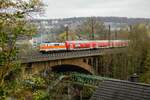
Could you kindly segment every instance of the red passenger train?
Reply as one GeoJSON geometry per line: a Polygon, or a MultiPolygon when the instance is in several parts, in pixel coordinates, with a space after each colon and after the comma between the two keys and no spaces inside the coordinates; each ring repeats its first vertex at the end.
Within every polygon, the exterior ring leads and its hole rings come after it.
{"type": "Polygon", "coordinates": [[[39,48],[40,50],[40,52],[48,52],[57,51],[72,50],[81,50],[90,49],[105,48],[117,47],[121,47],[128,46],[128,44],[129,40],[95,40],[91,41],[67,41],[63,43],[41,43],[39,48]]]}

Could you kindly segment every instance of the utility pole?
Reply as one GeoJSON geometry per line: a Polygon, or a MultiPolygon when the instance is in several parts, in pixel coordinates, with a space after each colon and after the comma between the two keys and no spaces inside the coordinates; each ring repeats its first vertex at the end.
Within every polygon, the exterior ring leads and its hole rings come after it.
{"type": "Polygon", "coordinates": [[[128,39],[132,39],[131,38],[133,34],[132,35],[133,30],[133,26],[131,25],[129,25],[129,34],[128,39]]]}
{"type": "Polygon", "coordinates": [[[66,41],[70,40],[69,39],[68,35],[69,36],[68,34],[69,28],[67,24],[65,25],[66,35],[66,41]]]}
{"type": "Polygon", "coordinates": [[[132,25],[130,25],[129,28],[130,34],[132,31],[132,25]]]}
{"type": "Polygon", "coordinates": [[[111,38],[111,28],[109,24],[108,29],[109,27],[108,32],[108,40],[112,39],[111,38]]]}
{"type": "Polygon", "coordinates": [[[110,45],[111,39],[111,28],[109,24],[108,28],[109,27],[108,31],[108,35],[109,47],[111,44],[110,45]]]}
{"type": "Polygon", "coordinates": [[[94,20],[92,16],[91,19],[91,29],[92,35],[91,33],[92,37],[92,40],[94,40],[94,20]]]}
{"type": "Polygon", "coordinates": [[[117,34],[117,30],[115,30],[115,40],[119,39],[116,37],[118,37],[117,34]]]}
{"type": "Polygon", "coordinates": [[[41,22],[40,24],[39,30],[40,34],[40,43],[42,43],[43,39],[42,39],[43,27],[44,29],[43,25],[44,26],[41,22]]]}

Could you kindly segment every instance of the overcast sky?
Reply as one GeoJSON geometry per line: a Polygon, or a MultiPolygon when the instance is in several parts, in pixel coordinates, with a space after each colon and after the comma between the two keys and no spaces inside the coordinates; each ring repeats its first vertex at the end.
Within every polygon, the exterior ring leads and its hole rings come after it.
{"type": "Polygon", "coordinates": [[[150,18],[150,0],[44,0],[44,3],[47,5],[46,10],[45,18],[65,18],[72,17],[89,16],[114,16],[127,17],[131,17],[135,18],[139,17],[150,18]]]}

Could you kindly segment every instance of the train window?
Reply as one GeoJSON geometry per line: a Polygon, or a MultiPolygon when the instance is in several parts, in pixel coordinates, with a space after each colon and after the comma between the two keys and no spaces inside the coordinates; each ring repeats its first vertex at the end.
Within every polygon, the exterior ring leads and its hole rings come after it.
{"type": "Polygon", "coordinates": [[[55,46],[59,46],[59,44],[54,44],[55,46]]]}
{"type": "Polygon", "coordinates": [[[75,44],[75,47],[80,47],[80,44],[75,44]]]}

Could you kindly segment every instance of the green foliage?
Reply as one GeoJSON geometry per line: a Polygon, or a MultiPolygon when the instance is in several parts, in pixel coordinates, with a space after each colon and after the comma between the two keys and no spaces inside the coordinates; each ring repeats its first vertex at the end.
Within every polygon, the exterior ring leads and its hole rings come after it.
{"type": "Polygon", "coordinates": [[[147,71],[142,74],[141,73],[140,81],[146,83],[150,84],[150,71],[149,70],[147,71]]]}
{"type": "Polygon", "coordinates": [[[33,76],[35,77],[31,77],[28,79],[24,80],[24,84],[26,88],[29,88],[33,90],[37,90],[43,87],[45,87],[46,84],[44,79],[42,77],[38,76],[33,76]]]}
{"type": "MultiPolygon", "coordinates": [[[[150,83],[149,82],[150,78],[149,64],[150,61],[149,58],[150,53],[149,55],[150,44],[149,39],[150,41],[149,32],[150,32],[148,27],[144,24],[137,24],[132,26],[130,31],[126,31],[126,34],[129,40],[129,45],[126,49],[125,53],[124,54],[106,55],[104,57],[100,57],[101,67],[100,71],[101,75],[115,78],[120,79],[128,80],[132,74],[137,73],[137,75],[139,75],[141,83],[142,82],[150,83]]],[[[121,33],[120,33],[118,34],[123,34],[121,33]]],[[[125,38],[126,40],[126,37],[125,38]]]]}
{"type": "Polygon", "coordinates": [[[5,92],[4,88],[0,87],[0,100],[5,100],[6,98],[6,90],[5,92]]]}
{"type": "Polygon", "coordinates": [[[143,82],[149,83],[150,85],[150,52],[149,50],[146,58],[146,59],[144,63],[143,69],[143,73],[141,73],[140,81],[141,80],[143,82]]]}
{"type": "Polygon", "coordinates": [[[95,88],[87,87],[83,87],[82,91],[82,95],[85,99],[85,97],[89,99],[90,99],[90,98],[95,91],[95,88]]]}
{"type": "Polygon", "coordinates": [[[48,93],[44,91],[40,90],[38,91],[37,91],[33,94],[34,100],[51,100],[48,93]]]}
{"type": "Polygon", "coordinates": [[[38,86],[42,86],[45,82],[43,78],[39,77],[33,77],[32,76],[31,81],[38,86]]]}
{"type": "Polygon", "coordinates": [[[149,43],[148,30],[144,24],[141,24],[133,26],[131,32],[129,36],[130,42],[129,48],[128,51],[128,56],[130,60],[131,58],[131,61],[130,61],[132,65],[133,66],[129,66],[132,67],[134,70],[133,74],[134,73],[135,73],[139,74],[143,72],[144,63],[146,59],[146,58],[150,45],[149,43]]]}
{"type": "Polygon", "coordinates": [[[8,75],[16,64],[15,65],[14,60],[17,60],[16,54],[17,54],[16,42],[18,38],[24,36],[24,35],[27,36],[31,34],[36,32],[34,27],[34,30],[31,25],[28,23],[26,19],[27,15],[33,11],[40,11],[41,7],[42,4],[40,0],[31,0],[27,1],[21,0],[1,0],[0,3],[0,10],[5,8],[6,12],[2,12],[0,15],[0,68],[0,86],[4,85],[4,79],[6,75],[8,75]],[[12,8],[17,9],[12,12],[10,12],[10,7],[12,10],[12,8]]]}
{"type": "Polygon", "coordinates": [[[2,99],[6,92],[8,95],[17,93],[21,91],[23,87],[21,81],[20,83],[19,79],[22,78],[20,73],[22,72],[20,66],[20,64],[17,58],[18,49],[16,46],[16,42],[19,38],[24,36],[28,36],[36,32],[35,29],[35,27],[32,27],[32,25],[28,23],[27,19],[26,19],[29,14],[34,11],[35,12],[37,12],[41,10],[42,4],[40,0],[31,0],[27,1],[23,0],[1,0],[0,3],[0,10],[5,10],[5,12],[1,12],[0,15],[0,86],[1,90],[0,98],[2,99]],[[13,8],[14,10],[14,11],[12,10],[13,8]]]}

